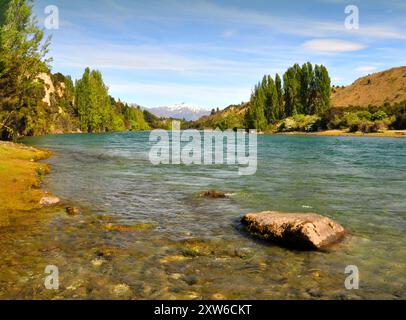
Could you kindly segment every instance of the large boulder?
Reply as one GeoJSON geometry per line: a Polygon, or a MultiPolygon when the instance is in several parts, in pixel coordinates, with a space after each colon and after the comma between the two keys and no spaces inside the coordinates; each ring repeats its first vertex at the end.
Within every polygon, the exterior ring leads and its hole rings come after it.
{"type": "Polygon", "coordinates": [[[307,250],[315,250],[323,248],[339,241],[345,236],[345,229],[340,225],[329,218],[313,213],[292,213],[270,212],[248,213],[242,220],[250,232],[288,247],[307,250]]]}

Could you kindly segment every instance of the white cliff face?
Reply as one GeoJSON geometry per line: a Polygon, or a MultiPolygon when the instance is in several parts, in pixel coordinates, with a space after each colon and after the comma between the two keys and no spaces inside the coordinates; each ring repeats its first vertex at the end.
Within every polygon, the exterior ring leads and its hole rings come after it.
{"type": "MultiPolygon", "coordinates": [[[[51,95],[56,93],[57,97],[62,97],[64,93],[65,89],[65,84],[63,83],[57,83],[55,88],[55,86],[50,75],[46,73],[42,73],[38,75],[38,78],[44,82],[44,85],[45,95],[42,101],[50,106],[51,104],[51,95]]],[[[59,113],[62,113],[63,111],[59,106],[59,113]]]]}
{"type": "Polygon", "coordinates": [[[50,103],[51,94],[55,92],[55,88],[51,78],[47,73],[42,73],[38,75],[38,78],[42,80],[44,82],[45,86],[45,95],[42,101],[50,105],[51,101],[50,103]]]}
{"type": "Polygon", "coordinates": [[[199,107],[184,103],[183,103],[173,105],[147,109],[152,113],[159,117],[172,118],[180,119],[184,119],[188,121],[193,121],[198,119],[203,116],[210,114],[210,111],[204,109],[199,107]]]}

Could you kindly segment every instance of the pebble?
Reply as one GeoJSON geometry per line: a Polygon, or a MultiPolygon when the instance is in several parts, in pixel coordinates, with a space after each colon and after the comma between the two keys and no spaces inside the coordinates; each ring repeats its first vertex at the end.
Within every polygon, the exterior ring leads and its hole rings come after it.
{"type": "Polygon", "coordinates": [[[45,206],[50,206],[58,204],[60,201],[60,199],[56,197],[51,197],[47,196],[49,197],[43,197],[40,201],[40,205],[45,206]]]}
{"type": "Polygon", "coordinates": [[[176,273],[172,274],[169,276],[169,277],[174,280],[178,280],[182,278],[182,274],[176,273]]]}
{"type": "Polygon", "coordinates": [[[98,267],[102,266],[105,262],[105,260],[100,258],[95,258],[97,259],[93,259],[91,262],[93,266],[98,267]]]}
{"type": "Polygon", "coordinates": [[[163,264],[167,264],[171,263],[184,261],[188,259],[182,255],[171,255],[173,256],[168,256],[161,259],[160,258],[160,263],[163,264]]]}
{"type": "Polygon", "coordinates": [[[200,295],[199,294],[195,292],[192,292],[188,294],[187,297],[192,300],[195,300],[200,298],[200,295]]]}
{"type": "Polygon", "coordinates": [[[219,293],[216,293],[211,296],[211,300],[227,300],[227,299],[224,295],[219,293]]]}
{"type": "Polygon", "coordinates": [[[192,286],[197,284],[199,281],[198,277],[194,275],[187,275],[186,277],[185,275],[184,281],[188,284],[192,286]]]}
{"type": "Polygon", "coordinates": [[[115,286],[114,286],[113,290],[114,294],[121,296],[130,294],[131,292],[131,291],[130,287],[126,284],[119,284],[115,286]]]}
{"type": "Polygon", "coordinates": [[[78,208],[71,207],[67,207],[66,210],[67,214],[70,216],[74,216],[79,214],[80,212],[78,208]]]}

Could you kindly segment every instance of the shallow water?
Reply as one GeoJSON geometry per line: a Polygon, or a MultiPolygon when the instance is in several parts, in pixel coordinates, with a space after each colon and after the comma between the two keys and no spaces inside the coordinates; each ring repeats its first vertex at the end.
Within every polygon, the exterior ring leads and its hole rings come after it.
{"type": "Polygon", "coordinates": [[[241,177],[236,174],[236,167],[218,166],[152,166],[148,160],[149,133],[115,133],[104,134],[49,136],[26,139],[26,143],[52,149],[57,155],[46,162],[52,163],[52,173],[48,176],[44,187],[59,196],[66,203],[81,207],[83,214],[77,217],[68,217],[62,212],[44,213],[41,220],[28,228],[20,217],[12,228],[0,228],[0,255],[4,262],[0,270],[0,298],[97,298],[178,299],[221,298],[238,299],[406,299],[406,199],[406,140],[385,138],[284,136],[258,136],[258,170],[255,176],[241,177]],[[344,242],[324,252],[301,252],[291,251],[252,238],[246,234],[239,221],[246,212],[277,210],[291,212],[315,212],[331,217],[348,229],[350,234],[344,242]],[[48,263],[60,267],[61,289],[52,293],[43,288],[43,269],[48,263]],[[345,289],[345,267],[356,264],[360,271],[360,290],[345,289]],[[229,199],[201,199],[198,194],[209,189],[217,189],[232,194],[229,199]],[[135,226],[133,233],[109,229],[109,224],[135,226]]]}

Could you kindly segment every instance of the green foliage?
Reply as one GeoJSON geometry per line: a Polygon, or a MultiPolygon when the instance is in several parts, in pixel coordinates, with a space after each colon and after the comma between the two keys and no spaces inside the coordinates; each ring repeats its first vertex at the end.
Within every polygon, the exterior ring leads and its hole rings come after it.
{"type": "Polygon", "coordinates": [[[316,64],[315,69],[315,73],[314,77],[315,85],[309,90],[312,90],[312,95],[314,95],[314,99],[310,107],[310,114],[314,114],[321,115],[325,113],[330,107],[331,103],[331,82],[328,71],[323,65],[317,66],[316,64]]]}
{"type": "Polygon", "coordinates": [[[125,125],[128,130],[149,130],[150,126],[146,120],[145,120],[143,111],[138,107],[136,108],[127,106],[126,104],[124,112],[125,125]]]}
{"type": "Polygon", "coordinates": [[[104,84],[101,73],[99,71],[91,70],[87,68],[84,73],[81,80],[78,80],[76,84],[76,101],[80,124],[82,131],[89,132],[102,132],[114,129],[114,125],[117,125],[117,118],[115,118],[112,112],[112,108],[107,86],[104,84]]]}
{"type": "Polygon", "coordinates": [[[143,111],[143,116],[148,126],[149,127],[153,129],[161,128],[170,130],[171,128],[171,126],[170,121],[164,120],[166,119],[161,119],[156,116],[150,112],[146,110],[143,111]]]}
{"type": "Polygon", "coordinates": [[[6,15],[9,3],[10,3],[10,0],[0,0],[0,27],[5,23],[6,15]]]}
{"type": "Polygon", "coordinates": [[[300,65],[296,64],[287,70],[283,77],[284,86],[284,90],[285,108],[284,113],[285,117],[289,117],[293,115],[298,113],[302,113],[302,110],[300,98],[300,94],[301,88],[300,89],[301,73],[300,65]]]}
{"type": "Polygon", "coordinates": [[[371,105],[367,107],[354,106],[346,108],[330,108],[323,116],[323,122],[326,129],[348,129],[353,132],[359,131],[366,132],[376,132],[388,129],[392,129],[401,130],[406,129],[406,121],[404,121],[406,112],[406,101],[392,105],[386,104],[382,106],[373,106],[371,105]]]}
{"type": "Polygon", "coordinates": [[[314,132],[320,130],[321,117],[314,115],[310,115],[298,114],[291,117],[285,119],[279,123],[278,130],[280,132],[314,132]]]}
{"type": "Polygon", "coordinates": [[[108,95],[108,88],[104,83],[100,72],[88,69],[87,67],[81,79],[76,82],[76,105],[81,131],[90,132],[120,131],[129,130],[149,130],[150,126],[144,118],[144,114],[139,107],[135,108],[122,103],[121,101],[116,101],[108,95]]]}
{"type": "Polygon", "coordinates": [[[360,131],[366,133],[376,132],[388,129],[395,120],[395,117],[390,117],[383,111],[378,111],[373,114],[367,110],[357,110],[355,111],[345,111],[342,113],[336,114],[332,119],[328,121],[328,125],[327,125],[329,129],[349,129],[350,132],[356,132],[360,131]]]}
{"type": "Polygon", "coordinates": [[[279,75],[280,74],[276,74],[275,79],[275,83],[276,91],[278,99],[278,106],[277,117],[278,119],[282,119],[284,116],[284,101],[283,94],[282,81],[279,75]]]}
{"type": "Polygon", "coordinates": [[[268,124],[267,119],[265,115],[265,111],[267,100],[267,92],[266,83],[264,80],[262,83],[258,84],[255,88],[253,93],[251,97],[250,106],[247,112],[245,121],[247,128],[251,129],[266,130],[268,124]]]}
{"type": "Polygon", "coordinates": [[[379,110],[381,111],[378,111],[371,115],[371,120],[374,121],[381,121],[389,117],[388,116],[383,110],[379,110]]]}
{"type": "Polygon", "coordinates": [[[249,129],[267,130],[280,120],[299,114],[312,115],[321,115],[327,111],[330,106],[331,84],[330,78],[327,69],[323,66],[316,65],[315,67],[310,63],[306,63],[301,67],[297,64],[287,70],[283,77],[283,89],[281,79],[279,75],[275,75],[275,80],[270,76],[264,76],[263,80],[255,87],[251,97],[250,105],[245,118],[245,126],[249,129]]]}
{"type": "Polygon", "coordinates": [[[215,111],[212,115],[203,117],[196,121],[188,122],[183,122],[182,128],[206,129],[207,128],[224,130],[231,129],[237,130],[238,129],[244,129],[245,127],[246,116],[247,104],[243,103],[239,105],[231,105],[222,111],[215,111]]]}
{"type": "Polygon", "coordinates": [[[32,16],[32,7],[26,0],[10,0],[8,6],[2,2],[2,8],[8,8],[2,16],[3,21],[0,31],[0,85],[1,89],[0,94],[0,135],[4,138],[12,138],[16,140],[17,136],[34,130],[45,121],[43,106],[41,101],[43,93],[42,89],[42,85],[38,79],[39,74],[49,71],[47,64],[50,60],[45,58],[48,51],[49,40],[43,41],[44,32],[38,27],[36,18],[32,16]]]}

